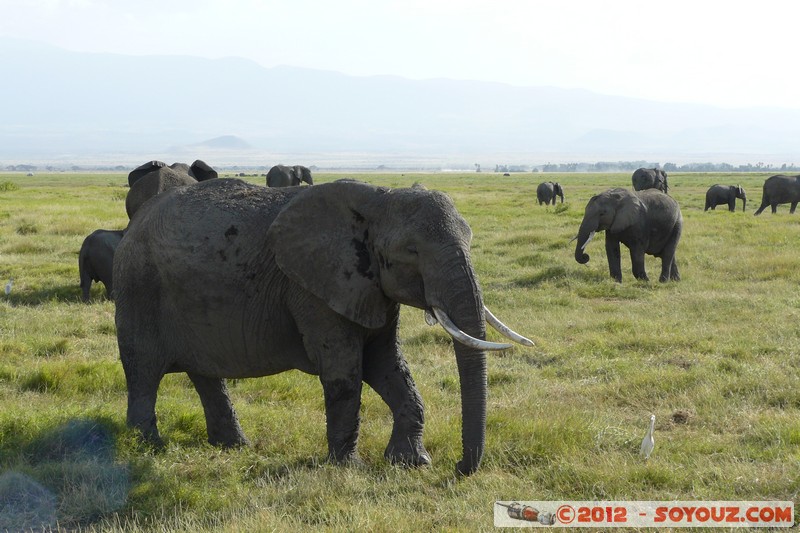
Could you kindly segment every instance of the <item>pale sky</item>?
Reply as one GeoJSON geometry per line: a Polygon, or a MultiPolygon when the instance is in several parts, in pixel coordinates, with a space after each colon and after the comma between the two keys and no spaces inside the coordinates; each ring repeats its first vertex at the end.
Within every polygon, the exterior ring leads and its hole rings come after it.
{"type": "Polygon", "coordinates": [[[0,0],[0,36],[50,43],[70,50],[138,55],[189,55],[207,58],[244,57],[267,67],[286,65],[336,71],[353,75],[394,75],[412,79],[442,78],[491,81],[523,86],[551,85],[654,100],[707,103],[725,107],[768,106],[800,108],[800,68],[797,64],[799,20],[797,2],[764,0],[744,2],[696,0],[653,1],[642,0],[119,0],[0,0]]]}

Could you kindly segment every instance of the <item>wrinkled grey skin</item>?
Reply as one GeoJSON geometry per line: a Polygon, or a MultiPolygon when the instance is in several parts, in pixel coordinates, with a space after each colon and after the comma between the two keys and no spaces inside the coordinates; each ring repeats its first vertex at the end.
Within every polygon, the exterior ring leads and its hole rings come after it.
{"type": "Polygon", "coordinates": [[[632,175],[632,182],[634,190],[639,191],[649,189],[656,189],[668,194],[667,172],[656,168],[651,169],[643,168],[638,168],[632,175]]]}
{"type": "Polygon", "coordinates": [[[706,199],[704,211],[710,209],[715,210],[716,205],[724,204],[728,205],[729,211],[734,212],[737,198],[742,199],[742,211],[745,212],[746,202],[746,193],[740,185],[732,186],[716,184],[709,188],[706,194],[706,199]]]}
{"type": "MultiPolygon", "coordinates": [[[[395,422],[385,454],[390,461],[413,465],[429,464],[430,458],[422,443],[423,405],[400,348],[398,326],[400,303],[428,310],[435,306],[444,310],[460,329],[476,338],[485,339],[483,299],[470,259],[471,229],[445,194],[420,188],[389,190],[349,180],[308,187],[264,188],[235,179],[214,180],[160,194],[132,220],[115,258],[116,324],[120,354],[128,385],[128,423],[153,442],[160,442],[154,410],[159,383],[166,372],[187,372],[200,396],[205,412],[209,442],[228,447],[247,443],[227,392],[224,379],[269,375],[295,368],[319,376],[324,391],[329,456],[336,461],[355,461],[362,382],[369,384],[390,407],[395,422]]],[[[463,459],[457,464],[458,472],[470,474],[479,467],[485,440],[487,373],[485,352],[454,342],[461,389],[463,459]]]]}
{"type": "Polygon", "coordinates": [[[313,186],[313,181],[311,172],[307,167],[299,165],[290,166],[280,165],[275,165],[268,172],[266,180],[268,187],[279,187],[298,186],[303,182],[313,186]]]}
{"type": "Polygon", "coordinates": [[[563,190],[559,183],[549,182],[542,182],[537,188],[537,198],[539,205],[552,203],[554,206],[556,203],[556,196],[561,197],[561,203],[564,203],[564,197],[563,190]]]}
{"type": "Polygon", "coordinates": [[[82,299],[85,303],[89,301],[90,288],[93,281],[103,283],[106,289],[106,295],[108,299],[113,299],[113,260],[116,249],[123,235],[123,230],[108,230],[98,229],[84,239],[79,254],[79,266],[80,286],[82,290],[82,299]]]}
{"type": "Polygon", "coordinates": [[[618,282],[622,281],[620,243],[629,247],[634,277],[641,280],[648,280],[645,268],[645,253],[662,259],[662,268],[659,281],[676,280],[680,279],[675,257],[675,252],[682,232],[682,216],[677,202],[666,194],[654,189],[635,192],[621,188],[614,188],[592,197],[586,206],[585,213],[577,238],[575,260],[583,265],[589,261],[589,256],[582,251],[592,231],[605,231],[605,245],[611,277],[618,282]]]}
{"type": "Polygon", "coordinates": [[[800,176],[775,175],[767,179],[763,185],[762,202],[760,207],[753,215],[758,215],[769,205],[773,214],[776,213],[777,205],[781,204],[790,203],[790,214],[794,213],[800,198],[800,176]]]}
{"type": "Polygon", "coordinates": [[[173,188],[195,184],[199,182],[188,173],[188,165],[176,163],[169,167],[165,166],[158,167],[135,180],[126,197],[126,210],[130,220],[134,215],[145,202],[155,196],[173,188]]]}

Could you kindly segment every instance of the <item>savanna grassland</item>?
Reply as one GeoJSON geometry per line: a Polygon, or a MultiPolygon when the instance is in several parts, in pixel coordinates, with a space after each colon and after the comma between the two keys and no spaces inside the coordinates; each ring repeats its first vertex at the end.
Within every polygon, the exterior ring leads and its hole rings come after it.
{"type": "MultiPolygon", "coordinates": [[[[76,255],[85,236],[96,228],[117,229],[126,226],[124,174],[59,174],[30,177],[0,173],[0,285],[14,277],[11,295],[0,294],[0,529],[47,525],[90,530],[159,531],[298,531],[312,528],[341,531],[468,531],[492,529],[494,500],[791,500],[800,503],[800,214],[788,215],[788,206],[754,217],[765,175],[670,174],[671,193],[681,205],[685,230],[676,255],[683,281],[663,284],[634,281],[624,247],[622,285],[609,278],[602,237],[588,245],[589,264],[575,263],[573,243],[588,198],[611,186],[630,187],[630,174],[499,175],[495,174],[362,174],[358,179],[391,187],[421,183],[448,193],[473,229],[473,260],[489,309],[537,344],[490,355],[487,446],[481,470],[469,478],[455,478],[454,465],[461,453],[459,384],[450,339],[441,329],[426,326],[421,311],[404,307],[400,324],[404,350],[426,405],[425,444],[435,462],[431,468],[409,470],[389,465],[382,456],[391,431],[391,413],[374,392],[364,387],[360,444],[364,466],[344,467],[327,464],[322,387],[316,377],[294,372],[231,383],[231,394],[252,447],[223,451],[207,445],[203,410],[186,375],[168,375],[161,384],[157,410],[166,448],[158,453],[139,443],[125,425],[126,385],[116,346],[113,302],[105,300],[103,286],[93,286],[91,304],[81,304],[76,255]],[[705,190],[714,183],[741,184],[749,195],[748,212],[703,211],[705,190]],[[548,178],[564,185],[566,203],[547,207],[535,203],[536,184],[548,178]],[[647,463],[637,456],[650,414],[656,414],[655,451],[647,463]]],[[[657,280],[661,262],[648,256],[647,270],[657,280]]],[[[315,183],[343,177],[319,174],[315,183]]]]}

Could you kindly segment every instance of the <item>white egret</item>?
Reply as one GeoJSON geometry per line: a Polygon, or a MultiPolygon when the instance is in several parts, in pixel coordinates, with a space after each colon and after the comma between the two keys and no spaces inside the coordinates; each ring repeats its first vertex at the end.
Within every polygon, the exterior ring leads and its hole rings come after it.
{"type": "Polygon", "coordinates": [[[649,458],[654,449],[655,444],[654,439],[653,432],[654,434],[655,415],[653,413],[650,417],[650,423],[648,431],[644,437],[641,444],[640,451],[640,456],[646,460],[649,458]]]}
{"type": "Polygon", "coordinates": [[[13,278],[14,277],[10,278],[8,282],[5,286],[5,294],[8,295],[10,294],[12,289],[13,283],[13,278]]]}

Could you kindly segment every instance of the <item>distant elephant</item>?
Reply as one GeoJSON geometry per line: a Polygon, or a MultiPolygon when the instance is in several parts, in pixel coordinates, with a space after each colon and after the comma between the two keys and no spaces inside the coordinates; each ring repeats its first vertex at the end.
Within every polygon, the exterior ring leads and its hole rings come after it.
{"type": "Polygon", "coordinates": [[[126,209],[129,219],[132,219],[135,213],[147,200],[172,188],[195,184],[199,182],[187,173],[188,165],[175,163],[171,167],[155,165],[153,170],[139,177],[130,188],[126,197],[126,209]]]}
{"type": "MultiPolygon", "coordinates": [[[[191,166],[184,163],[174,163],[168,167],[177,172],[187,174],[192,177],[197,181],[204,181],[218,178],[218,173],[210,166],[202,160],[195,160],[191,166]]],[[[128,183],[131,188],[137,180],[152,172],[156,171],[167,166],[164,162],[153,160],[138,167],[129,173],[128,178],[128,183]]]]}
{"type": "Polygon", "coordinates": [[[605,231],[605,244],[611,278],[620,283],[622,279],[620,260],[620,242],[629,247],[634,277],[641,280],[648,280],[645,268],[645,253],[662,259],[662,268],[659,281],[680,280],[675,254],[682,230],[682,216],[677,201],[659,190],[632,191],[622,188],[614,188],[592,197],[587,204],[584,217],[577,236],[575,260],[583,265],[589,261],[589,256],[583,252],[597,231],[605,231]]]}
{"type": "Polygon", "coordinates": [[[412,465],[427,465],[431,460],[422,443],[423,405],[401,350],[398,334],[401,303],[431,311],[454,338],[454,347],[460,380],[463,454],[457,471],[467,474],[477,470],[484,450],[487,397],[486,350],[512,347],[485,341],[485,320],[519,342],[531,343],[508,330],[486,310],[470,258],[471,230],[447,195],[419,187],[393,190],[348,180],[309,187],[265,188],[235,178],[201,183],[156,196],[131,222],[116,255],[114,265],[117,337],[128,388],[127,422],[151,442],[160,443],[155,411],[157,389],[165,373],[186,372],[197,390],[205,412],[209,442],[225,446],[247,444],[223,379],[270,375],[292,369],[319,375],[324,393],[329,457],[336,462],[358,460],[356,447],[363,381],[370,385],[392,410],[394,426],[385,454],[390,461],[412,465]]]}
{"type": "Polygon", "coordinates": [[[706,199],[704,211],[710,209],[715,210],[716,205],[725,204],[729,206],[729,211],[734,212],[737,198],[742,199],[742,211],[745,212],[746,202],[746,193],[740,185],[732,186],[716,184],[709,188],[706,194],[706,199]]]}
{"type": "Polygon", "coordinates": [[[82,298],[85,303],[89,301],[90,288],[93,281],[104,283],[107,299],[113,299],[113,260],[115,251],[123,236],[123,230],[108,230],[98,229],[84,239],[79,254],[79,266],[80,286],[82,290],[82,298]]]}
{"type": "Polygon", "coordinates": [[[561,197],[561,202],[563,205],[564,199],[563,190],[559,183],[549,182],[542,182],[537,188],[537,197],[539,205],[543,204],[547,205],[551,203],[554,205],[556,204],[556,196],[561,197]]]}
{"type": "Polygon", "coordinates": [[[632,182],[634,190],[639,191],[649,189],[657,189],[665,193],[668,193],[667,173],[660,169],[655,168],[651,169],[643,168],[639,168],[632,174],[632,182]]]}
{"type": "Polygon", "coordinates": [[[762,200],[761,205],[753,215],[758,215],[769,205],[773,214],[776,213],[776,209],[778,204],[790,203],[790,214],[794,213],[797,205],[800,200],[800,176],[775,175],[765,180],[763,187],[762,200]]]}
{"type": "Polygon", "coordinates": [[[280,187],[297,186],[304,182],[310,185],[314,185],[310,169],[304,166],[298,165],[291,166],[279,165],[275,165],[268,171],[266,181],[268,187],[280,187]]]}

